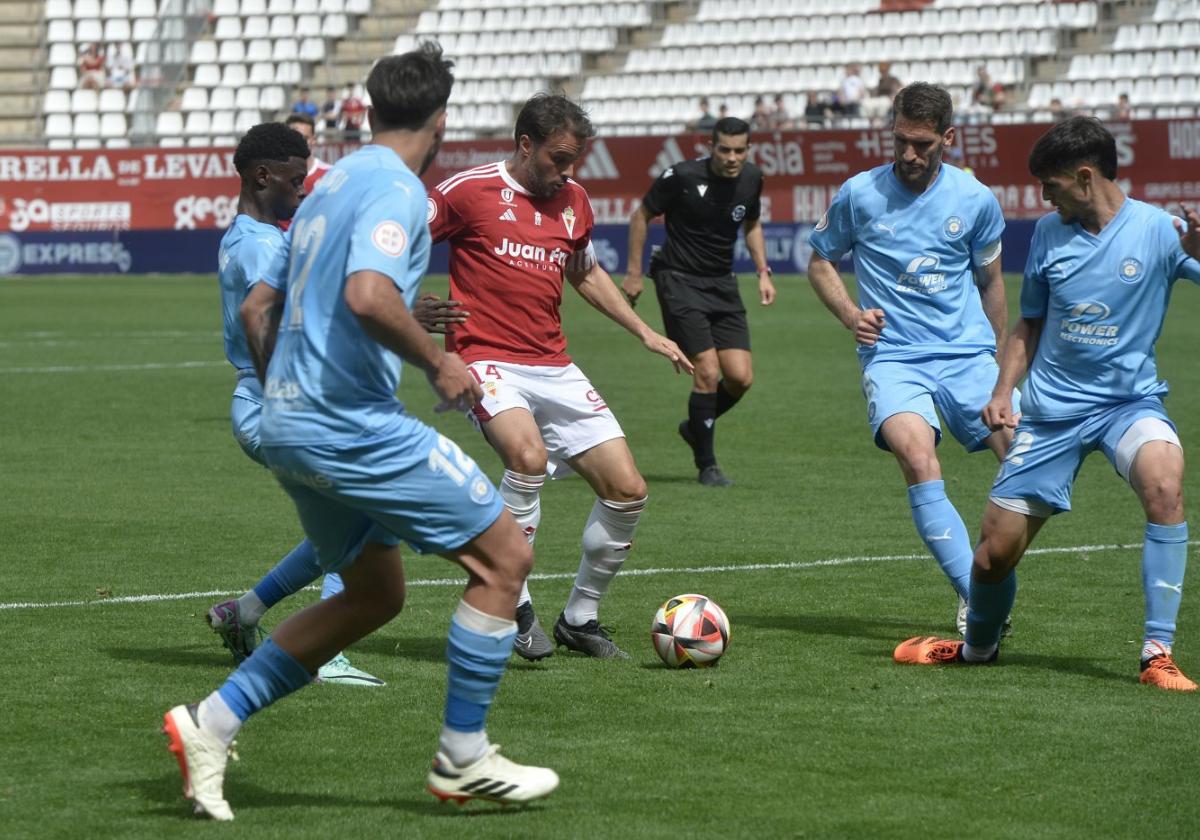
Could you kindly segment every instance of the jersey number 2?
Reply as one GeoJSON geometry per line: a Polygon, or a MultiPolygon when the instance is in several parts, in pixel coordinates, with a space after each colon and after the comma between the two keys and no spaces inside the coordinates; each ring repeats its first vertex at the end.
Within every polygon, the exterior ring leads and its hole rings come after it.
{"type": "Polygon", "coordinates": [[[428,466],[435,473],[446,474],[457,486],[463,486],[471,474],[475,473],[476,465],[472,458],[465,454],[457,444],[443,435],[439,434],[436,447],[431,450],[428,457],[428,466]]]}

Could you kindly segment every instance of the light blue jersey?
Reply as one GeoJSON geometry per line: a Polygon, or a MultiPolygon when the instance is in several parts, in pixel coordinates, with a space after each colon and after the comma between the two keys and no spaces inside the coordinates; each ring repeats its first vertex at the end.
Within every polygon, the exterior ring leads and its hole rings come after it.
{"type": "Polygon", "coordinates": [[[412,308],[428,261],[430,246],[424,186],[393,150],[372,144],[340,161],[325,175],[302,204],[293,222],[286,283],[287,296],[275,350],[268,371],[262,429],[264,445],[297,445],[363,440],[388,434],[398,426],[404,408],[395,396],[400,376],[400,359],[368,336],[343,300],[347,276],[366,269],[389,276],[412,308]]]}
{"type": "Polygon", "coordinates": [[[244,214],[238,214],[220,242],[218,257],[223,319],[224,348],[227,358],[237,370],[254,370],[240,316],[240,308],[251,287],[272,272],[272,263],[286,255],[285,235],[277,226],[260,222],[244,214]]]}
{"type": "Polygon", "coordinates": [[[920,195],[912,194],[896,177],[891,163],[857,174],[842,186],[830,207],[813,232],[809,243],[820,257],[835,263],[852,250],[860,307],[882,309],[887,323],[874,347],[859,346],[860,361],[916,359],[995,352],[995,332],[984,314],[973,271],[975,263],[993,258],[1004,227],[1001,209],[991,191],[968,173],[949,165],[942,165],[934,182],[920,195]]]}
{"type": "Polygon", "coordinates": [[[1028,420],[1057,420],[1083,417],[1117,403],[1167,394],[1167,383],[1158,379],[1154,347],[1162,327],[1174,282],[1181,277],[1200,283],[1200,264],[1184,253],[1170,215],[1143,202],[1127,198],[1116,216],[1095,236],[1076,223],[1065,224],[1056,212],[1041,218],[1036,227],[1026,267],[1021,296],[1021,316],[1045,321],[1024,390],[1023,411],[1028,420]]]}

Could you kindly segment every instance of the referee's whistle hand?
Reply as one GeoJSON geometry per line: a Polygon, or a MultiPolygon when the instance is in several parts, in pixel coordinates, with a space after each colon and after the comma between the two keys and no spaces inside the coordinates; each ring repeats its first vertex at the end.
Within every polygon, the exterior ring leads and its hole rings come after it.
{"type": "Polygon", "coordinates": [[[759,280],[760,303],[764,306],[768,306],[774,303],[776,298],[776,289],[770,276],[760,275],[759,280]]]}

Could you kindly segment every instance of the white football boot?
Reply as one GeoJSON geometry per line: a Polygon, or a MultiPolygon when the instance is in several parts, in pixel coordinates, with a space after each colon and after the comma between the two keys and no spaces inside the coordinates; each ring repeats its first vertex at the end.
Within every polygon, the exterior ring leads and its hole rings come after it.
{"type": "Polygon", "coordinates": [[[548,796],[558,785],[559,777],[552,769],[520,765],[500,756],[498,745],[491,745],[483,757],[468,766],[458,767],[442,752],[437,752],[427,779],[427,790],[442,801],[454,801],[461,805],[473,798],[505,804],[525,803],[548,796]]]}
{"type": "Polygon", "coordinates": [[[169,738],[168,748],[177,758],[183,778],[185,797],[192,800],[195,813],[206,815],[215,820],[230,821],[235,817],[223,794],[223,782],[227,761],[231,751],[217,737],[200,727],[198,723],[195,704],[175,706],[164,715],[163,731],[169,738]]]}

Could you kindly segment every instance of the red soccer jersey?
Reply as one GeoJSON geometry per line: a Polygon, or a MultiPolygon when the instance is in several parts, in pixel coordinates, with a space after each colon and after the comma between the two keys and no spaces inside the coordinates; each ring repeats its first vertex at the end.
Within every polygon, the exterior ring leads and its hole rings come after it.
{"type": "Polygon", "coordinates": [[[311,194],[317,183],[331,168],[330,164],[314,157],[312,163],[304,180],[305,195],[311,194]]]}
{"type": "Polygon", "coordinates": [[[429,193],[428,220],[434,241],[450,241],[450,298],[461,301],[470,315],[466,322],[453,328],[446,338],[447,350],[459,353],[466,362],[499,361],[531,365],[566,366],[570,361],[561,327],[560,309],[565,265],[572,254],[587,249],[595,219],[585,189],[570,179],[553,197],[542,199],[529,194],[508,172],[504,161],[471,169],[448,178],[429,193]]]}

